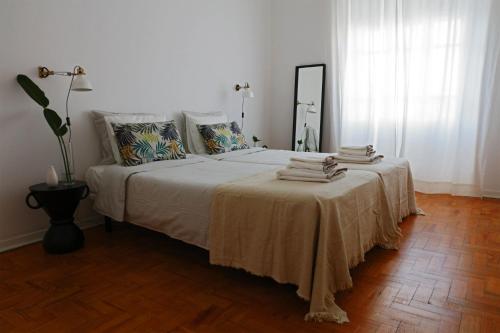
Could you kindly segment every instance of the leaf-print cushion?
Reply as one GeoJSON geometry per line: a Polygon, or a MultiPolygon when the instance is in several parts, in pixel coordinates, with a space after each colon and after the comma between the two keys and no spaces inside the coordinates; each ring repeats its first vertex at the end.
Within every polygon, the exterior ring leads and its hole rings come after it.
{"type": "Polygon", "coordinates": [[[232,151],[250,148],[246,142],[245,138],[236,122],[232,122],[228,123],[224,123],[205,125],[197,125],[197,127],[204,140],[205,145],[209,154],[211,155],[215,154],[219,154],[232,151]]]}
{"type": "Polygon", "coordinates": [[[127,123],[111,123],[124,166],[134,166],[151,162],[164,160],[185,159],[186,155],[182,141],[174,121],[166,122],[127,123]]]}

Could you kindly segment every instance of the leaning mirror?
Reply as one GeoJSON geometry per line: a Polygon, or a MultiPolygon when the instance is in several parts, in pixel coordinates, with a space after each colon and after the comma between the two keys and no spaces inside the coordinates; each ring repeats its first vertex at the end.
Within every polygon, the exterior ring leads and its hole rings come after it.
{"type": "Polygon", "coordinates": [[[294,120],[292,149],[296,151],[315,152],[321,151],[322,124],[324,99],[325,73],[326,65],[322,64],[317,65],[297,66],[295,76],[294,120]]]}

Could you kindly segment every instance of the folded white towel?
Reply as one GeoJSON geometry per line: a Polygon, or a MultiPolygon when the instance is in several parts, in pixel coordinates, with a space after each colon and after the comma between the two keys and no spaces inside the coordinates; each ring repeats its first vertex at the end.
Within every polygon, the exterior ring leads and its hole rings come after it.
{"type": "Polygon", "coordinates": [[[295,181],[309,182],[328,183],[336,180],[341,178],[345,176],[345,171],[340,173],[333,177],[325,179],[317,178],[302,177],[290,176],[278,176],[279,181],[280,180],[295,181]]]}
{"type": "Polygon", "coordinates": [[[285,169],[277,171],[277,177],[284,176],[301,177],[310,178],[325,179],[329,179],[328,174],[323,173],[319,173],[303,171],[300,169],[285,169]]]}
{"type": "Polygon", "coordinates": [[[372,156],[377,152],[375,151],[366,151],[352,150],[340,149],[339,152],[340,155],[353,156],[372,156]]]}
{"type": "Polygon", "coordinates": [[[369,150],[373,150],[373,145],[367,145],[365,146],[341,146],[341,149],[354,150],[359,150],[363,151],[369,150]]]}
{"type": "Polygon", "coordinates": [[[318,172],[313,170],[305,169],[300,169],[288,168],[281,170],[277,171],[278,177],[283,176],[288,176],[306,178],[329,179],[343,172],[348,170],[345,168],[339,169],[335,169],[328,173],[318,172]]]}
{"type": "Polygon", "coordinates": [[[292,168],[301,169],[306,169],[318,171],[323,171],[323,164],[321,163],[308,163],[296,161],[291,161],[288,165],[288,167],[292,168]]]}
{"type": "Polygon", "coordinates": [[[299,171],[303,172],[307,172],[312,174],[323,175],[327,173],[329,172],[325,172],[323,168],[316,168],[318,169],[298,167],[295,163],[301,163],[299,162],[293,162],[288,165],[285,167],[289,170],[299,171]]]}
{"type": "Polygon", "coordinates": [[[292,157],[291,156],[290,161],[294,162],[298,162],[314,164],[325,164],[332,163],[334,162],[334,158],[333,156],[323,157],[317,157],[311,156],[313,157],[292,157]]]}
{"type": "Polygon", "coordinates": [[[383,155],[365,156],[347,156],[340,154],[339,154],[335,156],[335,158],[338,162],[345,163],[366,164],[370,164],[379,162],[384,156],[383,155]]]}
{"type": "Polygon", "coordinates": [[[324,173],[328,173],[329,172],[336,167],[338,163],[334,161],[334,162],[329,164],[311,163],[293,161],[288,164],[288,168],[300,169],[304,169],[316,171],[324,173]]]}
{"type": "Polygon", "coordinates": [[[365,156],[370,156],[374,155],[376,151],[374,150],[372,145],[367,145],[369,146],[343,146],[339,149],[339,153],[342,155],[365,156]]]}

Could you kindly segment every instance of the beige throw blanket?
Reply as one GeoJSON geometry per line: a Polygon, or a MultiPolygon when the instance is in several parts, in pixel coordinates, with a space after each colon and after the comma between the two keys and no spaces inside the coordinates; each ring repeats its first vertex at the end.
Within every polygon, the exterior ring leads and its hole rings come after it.
{"type": "Polygon", "coordinates": [[[334,303],[334,293],[352,287],[352,280],[348,270],[364,260],[364,254],[375,245],[393,249],[397,248],[401,234],[391,212],[380,177],[372,172],[349,170],[343,178],[331,183],[316,183],[281,181],[276,179],[274,172],[267,172],[218,186],[213,196],[209,237],[210,263],[243,269],[256,275],[270,277],[281,283],[291,283],[298,286],[297,295],[310,302],[310,310],[305,320],[347,322],[347,314],[334,303]]]}

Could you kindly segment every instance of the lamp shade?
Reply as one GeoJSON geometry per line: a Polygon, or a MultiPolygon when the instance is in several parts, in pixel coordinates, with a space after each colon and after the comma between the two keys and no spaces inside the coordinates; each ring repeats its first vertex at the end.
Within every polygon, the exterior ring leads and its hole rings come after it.
{"type": "Polygon", "coordinates": [[[254,98],[254,92],[249,88],[245,88],[247,89],[244,89],[242,93],[244,98],[254,98]]]}
{"type": "Polygon", "coordinates": [[[86,75],[76,75],[73,81],[71,88],[72,91],[91,91],[93,90],[92,86],[90,82],[86,77],[86,75]]]}

